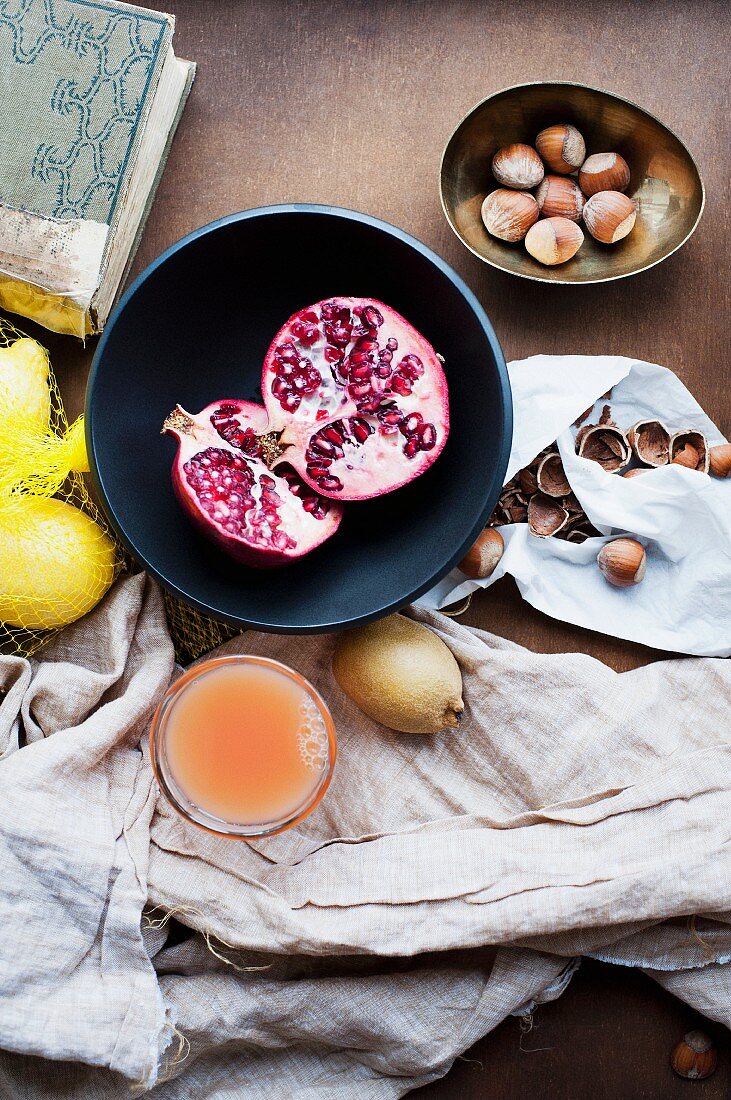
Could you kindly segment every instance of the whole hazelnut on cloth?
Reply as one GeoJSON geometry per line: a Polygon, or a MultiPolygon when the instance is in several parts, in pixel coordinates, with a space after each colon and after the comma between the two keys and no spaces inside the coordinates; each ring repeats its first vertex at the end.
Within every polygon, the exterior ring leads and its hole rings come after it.
{"type": "Polygon", "coordinates": [[[583,221],[590,234],[601,243],[613,244],[627,236],[634,227],[637,214],[637,204],[627,196],[617,191],[600,191],[590,197],[583,207],[583,221]]]}
{"type": "Polygon", "coordinates": [[[671,1065],[676,1074],[686,1079],[699,1080],[709,1077],[715,1070],[718,1058],[716,1047],[709,1036],[701,1030],[694,1030],[687,1033],[674,1048],[671,1055],[671,1065]]]}
{"type": "Polygon", "coordinates": [[[492,171],[495,178],[503,187],[512,188],[520,190],[528,190],[536,186],[544,176],[544,166],[535,150],[529,145],[518,143],[513,143],[498,150],[495,154],[492,161],[492,171]]]}
{"type": "Polygon", "coordinates": [[[709,456],[710,462],[710,471],[714,476],[723,478],[731,476],[731,443],[726,443],[711,447],[709,456]]]}
{"type": "Polygon", "coordinates": [[[630,170],[626,161],[618,153],[594,153],[584,161],[579,172],[579,184],[584,194],[587,198],[601,191],[611,191],[624,192],[629,185],[630,179],[630,170]]]}
{"type": "Polygon", "coordinates": [[[541,131],[536,138],[535,144],[538,153],[550,172],[566,175],[573,173],[583,164],[586,156],[586,148],[584,140],[579,131],[572,124],[557,124],[549,127],[541,131]]]}
{"type": "Polygon", "coordinates": [[[530,193],[501,188],[489,193],[483,202],[481,210],[482,218],[487,231],[493,236],[505,241],[512,242],[523,240],[530,227],[539,219],[539,207],[535,198],[530,193]]]}
{"type": "Polygon", "coordinates": [[[599,552],[597,559],[600,570],[608,582],[618,587],[631,587],[641,582],[645,576],[646,566],[646,553],[641,544],[632,538],[625,537],[614,540],[604,545],[599,552]]]}
{"type": "Polygon", "coordinates": [[[564,217],[551,217],[536,222],[529,230],[525,239],[525,248],[539,262],[548,266],[558,265],[567,261],[573,257],[582,245],[584,238],[583,232],[576,223],[564,217]]]}
{"type": "Polygon", "coordinates": [[[468,552],[459,564],[459,569],[468,577],[472,579],[484,579],[490,576],[494,571],[502,557],[504,550],[504,540],[499,531],[494,528],[487,528],[479,536],[468,552]]]}
{"type": "Polygon", "coordinates": [[[571,179],[565,176],[546,175],[538,187],[536,193],[536,200],[541,214],[545,217],[561,216],[576,222],[580,221],[584,204],[584,197],[578,185],[571,179]]]}

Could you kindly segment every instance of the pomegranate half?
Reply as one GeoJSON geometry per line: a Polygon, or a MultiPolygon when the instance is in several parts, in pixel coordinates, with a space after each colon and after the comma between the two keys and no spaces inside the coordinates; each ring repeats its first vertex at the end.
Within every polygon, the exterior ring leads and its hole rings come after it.
{"type": "Polygon", "coordinates": [[[177,497],[197,528],[221,549],[242,563],[261,568],[271,568],[284,565],[310,552],[336,532],[342,517],[342,506],[314,492],[291,467],[281,464],[276,471],[269,471],[265,453],[268,416],[263,406],[233,400],[214,403],[194,417],[178,406],[165,421],[163,430],[177,438],[179,446],[173,469],[173,484],[177,497]]]}
{"type": "Polygon", "coordinates": [[[263,399],[270,417],[270,430],[277,432],[284,457],[318,493],[340,500],[368,499],[394,490],[423,473],[440,455],[449,434],[448,387],[439,358],[427,340],[394,310],[376,300],[361,298],[335,298],[316,303],[292,316],[275,336],[265,358],[262,376],[263,399]]]}
{"type": "Polygon", "coordinates": [[[311,551],[338,528],[342,512],[337,502],[363,500],[389,493],[426,472],[443,450],[450,429],[447,385],[440,359],[426,339],[392,308],[372,299],[339,297],[321,301],[294,314],[275,336],[263,362],[262,385],[264,407],[235,399],[218,402],[194,416],[178,408],[166,420],[163,430],[178,437],[180,447],[173,474],[176,492],[189,514],[206,534],[236,558],[256,565],[277,566],[311,551]]]}

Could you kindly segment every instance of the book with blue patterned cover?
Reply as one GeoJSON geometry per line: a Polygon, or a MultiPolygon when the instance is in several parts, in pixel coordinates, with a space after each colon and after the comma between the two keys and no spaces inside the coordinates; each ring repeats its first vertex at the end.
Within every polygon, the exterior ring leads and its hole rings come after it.
{"type": "Polygon", "coordinates": [[[110,0],[0,0],[0,307],[30,315],[48,327],[81,335],[101,329],[139,237],[164,158],[192,80],[194,66],[175,58],[171,45],[174,23],[172,16],[110,0]]]}

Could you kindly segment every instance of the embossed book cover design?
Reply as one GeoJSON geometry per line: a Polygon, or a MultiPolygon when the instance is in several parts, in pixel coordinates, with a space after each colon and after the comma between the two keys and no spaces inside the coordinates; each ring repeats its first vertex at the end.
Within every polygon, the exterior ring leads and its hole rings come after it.
{"type": "Polygon", "coordinates": [[[87,0],[0,0],[0,305],[27,314],[60,331],[79,331],[79,314],[85,314],[84,332],[101,326],[105,317],[96,317],[96,295],[108,264],[115,233],[122,222],[129,239],[125,257],[115,262],[121,279],[156,182],[157,171],[189,87],[193,67],[173,57],[171,46],[174,19],[167,15],[118,3],[87,0]],[[159,152],[139,195],[140,185],[130,188],[142,152],[147,160],[152,139],[146,132],[163,74],[172,63],[183,68],[172,82],[178,102],[168,93],[154,125],[167,131],[158,137],[159,152]]]}

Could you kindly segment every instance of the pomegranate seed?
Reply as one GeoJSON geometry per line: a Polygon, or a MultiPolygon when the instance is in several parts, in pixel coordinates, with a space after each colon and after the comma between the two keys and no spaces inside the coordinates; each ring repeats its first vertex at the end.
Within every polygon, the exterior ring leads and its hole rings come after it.
{"type": "Polygon", "coordinates": [[[358,443],[363,444],[368,437],[372,434],[373,428],[364,420],[356,418],[351,418],[351,429],[358,443]]]}
{"type": "Polygon", "coordinates": [[[397,409],[380,414],[379,413],[379,418],[384,425],[397,427],[400,424],[403,418],[401,412],[397,409]]]}
{"type": "Polygon", "coordinates": [[[282,377],[276,376],[272,382],[271,391],[273,395],[280,397],[285,393],[289,392],[290,386],[282,377]]]}
{"type": "Polygon", "coordinates": [[[300,320],[306,323],[313,325],[317,325],[319,320],[317,314],[312,310],[304,310],[300,315],[300,320]]]}
{"type": "Polygon", "coordinates": [[[380,362],[391,364],[393,357],[393,353],[389,348],[384,348],[379,351],[378,357],[380,362]]]}
{"type": "Polygon", "coordinates": [[[371,387],[369,382],[363,382],[359,381],[348,385],[348,394],[354,399],[363,398],[367,396],[371,393],[371,387]]]}
{"type": "Polygon", "coordinates": [[[299,361],[299,356],[294,345],[290,342],[285,342],[277,348],[277,357],[284,363],[292,363],[297,364],[299,361]]]}
{"type": "Polygon", "coordinates": [[[321,408],[317,411],[315,419],[318,421],[321,421],[327,419],[329,414],[326,409],[321,408]]]}
{"type": "Polygon", "coordinates": [[[362,314],[363,320],[372,327],[377,328],[383,325],[384,320],[382,315],[378,309],[374,306],[370,305],[364,308],[362,314]]]}
{"type": "Polygon", "coordinates": [[[411,394],[413,386],[410,380],[398,374],[392,374],[390,381],[390,389],[402,396],[407,396],[411,394]]]}
{"type": "Polygon", "coordinates": [[[351,364],[367,364],[372,360],[370,354],[363,350],[356,349],[351,354],[349,358],[351,364]]]}
{"type": "Polygon", "coordinates": [[[333,492],[342,490],[343,484],[338,477],[330,475],[329,476],[318,478],[318,484],[323,491],[333,492]]]}
{"type": "Polygon", "coordinates": [[[308,464],[306,469],[309,476],[317,480],[318,478],[327,477],[329,473],[328,469],[330,462],[326,460],[317,465],[308,464]]]}
{"type": "Polygon", "coordinates": [[[358,340],[357,347],[357,352],[365,352],[372,353],[378,351],[378,343],[376,339],[371,337],[362,337],[358,340]]]}
{"type": "Polygon", "coordinates": [[[337,446],[341,446],[343,442],[343,436],[333,424],[319,431],[318,437],[329,441],[333,443],[337,446]]]}
{"type": "Polygon", "coordinates": [[[343,355],[342,351],[330,345],[326,345],[324,349],[324,357],[327,363],[336,363],[340,361],[343,355]]]}
{"type": "Polygon", "coordinates": [[[325,455],[334,458],[343,456],[343,451],[341,447],[326,439],[315,436],[311,442],[311,446],[308,450],[313,449],[321,455],[325,455]]]}
{"type": "Polygon", "coordinates": [[[398,346],[398,340],[394,337],[389,337],[387,341],[386,346],[389,350],[393,351],[397,350],[398,346]]]}
{"type": "Polygon", "coordinates": [[[402,359],[398,366],[398,370],[406,377],[414,381],[423,375],[424,369],[422,361],[416,355],[408,354],[402,359]]]}
{"type": "Polygon", "coordinates": [[[408,438],[404,446],[403,451],[407,458],[412,459],[420,449],[419,439],[415,436],[408,438]]]}
{"type": "Polygon", "coordinates": [[[427,423],[422,428],[419,436],[422,450],[431,450],[435,446],[436,440],[436,430],[433,424],[427,423]]]}
{"type": "Polygon", "coordinates": [[[419,431],[423,422],[423,417],[419,412],[415,412],[403,418],[399,426],[400,432],[407,437],[411,437],[419,431]]]}
{"type": "Polygon", "coordinates": [[[372,373],[372,369],[371,365],[367,363],[354,363],[350,369],[350,378],[357,380],[369,380],[372,373]]]}
{"type": "Polygon", "coordinates": [[[301,403],[301,397],[297,394],[293,393],[289,393],[280,398],[280,403],[285,410],[295,412],[301,403]]]}

